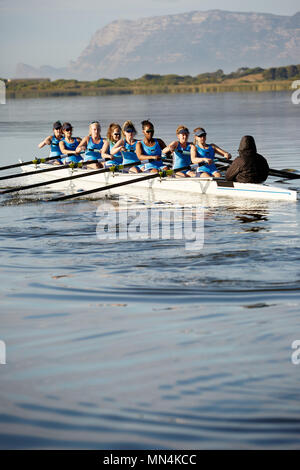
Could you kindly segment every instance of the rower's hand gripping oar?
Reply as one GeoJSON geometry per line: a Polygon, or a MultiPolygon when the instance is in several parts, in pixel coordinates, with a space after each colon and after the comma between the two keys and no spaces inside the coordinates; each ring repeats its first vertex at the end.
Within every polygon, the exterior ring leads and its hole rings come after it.
{"type": "MultiPolygon", "coordinates": [[[[46,186],[57,183],[85,177],[98,174],[100,173],[113,172],[136,165],[136,163],[130,163],[123,165],[113,165],[107,168],[103,168],[98,170],[92,171],[86,173],[82,173],[66,177],[60,178],[53,180],[36,183],[29,185],[20,186],[15,188],[11,188],[0,192],[0,195],[17,192],[23,190],[31,189],[39,187],[46,186]]],[[[72,167],[71,163],[69,167],[72,167]]],[[[75,168],[75,164],[74,165],[75,168]]]]}
{"type": "Polygon", "coordinates": [[[178,172],[186,170],[191,167],[187,166],[185,167],[174,170],[170,169],[171,170],[164,170],[157,173],[153,173],[149,175],[124,181],[120,183],[117,183],[85,191],[77,192],[79,193],[59,197],[48,200],[50,202],[58,201],[62,201],[91,194],[96,192],[107,191],[107,190],[123,186],[140,182],[152,179],[159,178],[163,178],[167,176],[171,176],[178,172]]]}

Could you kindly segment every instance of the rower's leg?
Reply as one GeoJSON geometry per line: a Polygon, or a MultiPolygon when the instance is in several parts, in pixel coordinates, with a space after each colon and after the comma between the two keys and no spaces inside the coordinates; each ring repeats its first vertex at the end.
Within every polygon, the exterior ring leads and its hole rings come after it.
{"type": "Polygon", "coordinates": [[[213,175],[213,177],[217,178],[221,178],[221,174],[218,172],[214,172],[213,175]]]}
{"type": "Polygon", "coordinates": [[[100,162],[97,162],[89,164],[87,166],[88,169],[98,169],[102,167],[102,164],[100,162]]]}
{"type": "Polygon", "coordinates": [[[208,174],[209,173],[203,172],[200,174],[200,178],[209,178],[212,176],[208,174]]]}
{"type": "Polygon", "coordinates": [[[142,171],[137,167],[132,167],[129,169],[129,173],[139,173],[142,171]]]}

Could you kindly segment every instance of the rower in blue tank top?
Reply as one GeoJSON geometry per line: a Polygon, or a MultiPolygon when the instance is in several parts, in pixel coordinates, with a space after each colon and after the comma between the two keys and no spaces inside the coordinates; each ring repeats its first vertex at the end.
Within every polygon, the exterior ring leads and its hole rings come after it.
{"type": "Polygon", "coordinates": [[[60,157],[62,154],[59,147],[59,142],[62,140],[56,138],[55,135],[53,135],[51,140],[50,149],[50,157],[60,157]]]}
{"type": "Polygon", "coordinates": [[[137,143],[138,141],[134,138],[137,132],[134,125],[132,121],[126,120],[122,127],[122,136],[123,138],[118,141],[114,146],[114,150],[121,152],[122,158],[122,165],[132,164],[136,163],[138,165],[133,165],[124,169],[123,172],[138,173],[141,171],[139,167],[140,163],[141,163],[137,156],[136,151],[137,143]]]}
{"type": "Polygon", "coordinates": [[[84,161],[93,160],[98,160],[99,158],[100,152],[103,146],[104,142],[105,141],[101,138],[99,143],[95,143],[92,138],[90,135],[86,151],[84,157],[84,161]]]}
{"type": "Polygon", "coordinates": [[[60,149],[59,144],[61,140],[63,135],[62,132],[62,124],[58,121],[56,121],[53,125],[53,135],[51,135],[44,139],[38,146],[39,148],[43,148],[44,146],[49,145],[50,147],[50,157],[58,157],[58,159],[53,161],[53,163],[59,164],[61,163],[59,159],[60,156],[61,158],[62,153],[60,149]]]}
{"type": "Polygon", "coordinates": [[[169,168],[162,162],[162,151],[166,146],[164,142],[160,139],[153,138],[154,132],[154,126],[150,121],[146,120],[142,122],[142,128],[144,136],[143,141],[138,141],[136,148],[136,152],[138,157],[141,162],[146,164],[142,166],[142,171],[147,171],[152,173],[156,173],[161,170],[169,168]]]}
{"type": "Polygon", "coordinates": [[[107,161],[106,162],[106,166],[117,165],[123,164],[122,163],[122,161],[123,159],[121,151],[115,152],[117,153],[112,154],[112,152],[115,146],[114,142],[109,142],[109,148],[111,159],[107,161]]]}
{"type": "Polygon", "coordinates": [[[63,163],[69,163],[73,162],[76,163],[82,160],[77,149],[81,140],[78,136],[77,138],[72,137],[72,131],[73,129],[70,123],[67,122],[63,124],[63,129],[64,137],[59,144],[60,149],[63,154],[68,156],[61,159],[63,163]]]}
{"type": "Polygon", "coordinates": [[[104,143],[102,150],[102,156],[106,161],[104,165],[108,167],[114,165],[118,165],[122,163],[122,154],[120,150],[115,146],[119,141],[121,137],[121,128],[119,124],[115,123],[111,123],[108,128],[106,141],[104,143]]]}
{"type": "Polygon", "coordinates": [[[77,151],[80,152],[84,151],[85,153],[83,158],[84,162],[91,162],[87,164],[87,168],[95,169],[103,167],[104,160],[101,155],[101,151],[104,144],[104,140],[101,136],[101,127],[99,121],[92,121],[89,126],[89,135],[83,138],[78,146],[77,151]]]}
{"type": "Polygon", "coordinates": [[[204,129],[199,127],[194,130],[195,136],[195,146],[194,151],[192,148],[191,155],[192,163],[198,164],[197,173],[202,177],[212,177],[220,178],[221,176],[214,162],[216,153],[224,157],[229,160],[231,158],[231,154],[223,150],[215,144],[206,144],[206,137],[207,135],[204,129]]]}
{"type": "Polygon", "coordinates": [[[193,177],[197,175],[191,168],[191,150],[194,144],[188,142],[189,132],[188,128],[182,125],[177,128],[176,133],[178,140],[170,143],[163,151],[163,153],[174,153],[175,157],[173,164],[173,169],[177,169],[186,168],[181,171],[176,172],[175,177],[193,177]]]}

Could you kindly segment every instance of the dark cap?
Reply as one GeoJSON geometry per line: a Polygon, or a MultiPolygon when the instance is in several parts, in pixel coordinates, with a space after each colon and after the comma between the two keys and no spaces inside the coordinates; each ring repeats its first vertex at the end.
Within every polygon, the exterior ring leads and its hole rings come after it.
{"type": "Polygon", "coordinates": [[[198,129],[195,133],[195,136],[200,137],[208,134],[206,133],[205,129],[201,128],[202,129],[198,129]]]}
{"type": "Polygon", "coordinates": [[[60,121],[57,121],[53,123],[53,129],[61,129],[62,127],[62,125],[60,121]]]}
{"type": "Polygon", "coordinates": [[[73,129],[72,125],[70,123],[66,122],[63,124],[63,130],[64,130],[68,131],[73,129]]]}
{"type": "Polygon", "coordinates": [[[178,135],[181,134],[189,134],[189,130],[186,128],[181,129],[178,133],[178,135]]]}

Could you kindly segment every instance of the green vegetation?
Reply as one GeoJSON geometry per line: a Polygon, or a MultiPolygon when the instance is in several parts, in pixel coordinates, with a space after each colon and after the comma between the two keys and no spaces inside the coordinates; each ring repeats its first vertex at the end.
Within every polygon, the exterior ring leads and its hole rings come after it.
{"type": "Polygon", "coordinates": [[[221,70],[211,73],[204,73],[193,77],[189,75],[181,76],[173,74],[166,75],[146,74],[139,78],[131,80],[125,77],[114,79],[101,78],[94,81],[80,81],[73,79],[69,80],[61,79],[51,81],[50,79],[19,79],[5,80],[7,88],[7,98],[61,96],[75,96],[82,95],[89,96],[119,94],[144,94],[167,93],[201,93],[233,91],[277,91],[290,89],[291,80],[300,79],[300,65],[291,65],[283,67],[264,69],[259,67],[253,68],[243,67],[227,75],[221,70]]]}

